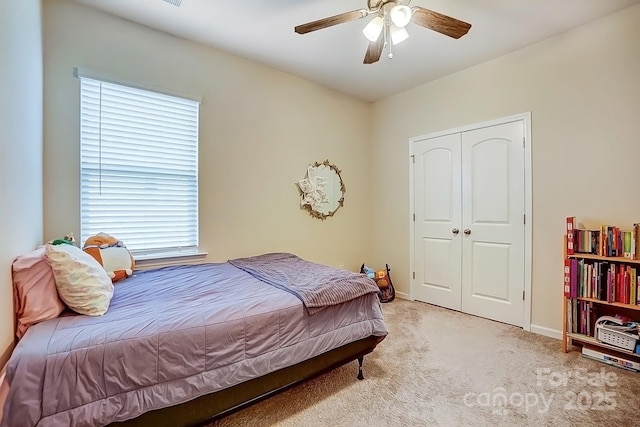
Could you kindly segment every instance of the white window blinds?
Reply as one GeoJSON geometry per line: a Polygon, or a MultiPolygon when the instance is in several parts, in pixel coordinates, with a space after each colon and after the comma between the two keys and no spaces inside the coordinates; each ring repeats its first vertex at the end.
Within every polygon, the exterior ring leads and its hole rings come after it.
{"type": "Polygon", "coordinates": [[[198,205],[197,154],[199,102],[89,78],[81,77],[81,238],[83,243],[89,236],[103,232],[121,239],[134,254],[146,254],[196,250],[198,246],[198,205]]]}

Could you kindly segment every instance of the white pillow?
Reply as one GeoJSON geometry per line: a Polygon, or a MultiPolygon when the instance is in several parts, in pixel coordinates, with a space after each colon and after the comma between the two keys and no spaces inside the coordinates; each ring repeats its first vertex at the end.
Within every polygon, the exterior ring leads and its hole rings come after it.
{"type": "Polygon", "coordinates": [[[70,308],[78,313],[93,316],[100,316],[107,312],[114,289],[112,282],[103,268],[94,258],[76,246],[67,244],[54,245],[46,244],[45,249],[45,255],[52,268],[57,290],[60,297],[66,304],[70,308]]]}

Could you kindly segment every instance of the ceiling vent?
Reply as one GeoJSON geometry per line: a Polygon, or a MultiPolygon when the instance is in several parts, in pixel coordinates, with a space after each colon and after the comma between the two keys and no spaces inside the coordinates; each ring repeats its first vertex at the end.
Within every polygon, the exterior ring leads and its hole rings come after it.
{"type": "Polygon", "coordinates": [[[182,2],[182,0],[163,0],[166,2],[175,6],[180,7],[182,2]]]}

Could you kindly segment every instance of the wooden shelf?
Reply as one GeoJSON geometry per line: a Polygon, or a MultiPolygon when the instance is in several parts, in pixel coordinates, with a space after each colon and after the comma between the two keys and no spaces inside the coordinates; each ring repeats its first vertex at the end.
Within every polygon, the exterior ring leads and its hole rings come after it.
{"type": "Polygon", "coordinates": [[[599,304],[615,307],[619,308],[635,310],[640,311],[640,306],[636,305],[627,304],[616,302],[611,302],[603,301],[598,299],[583,297],[577,297],[576,299],[584,301],[587,301],[599,304]]]}
{"type": "MultiPolygon", "coordinates": [[[[562,320],[563,324],[562,333],[562,349],[565,353],[570,350],[568,346],[576,342],[591,347],[603,349],[622,355],[630,356],[635,360],[640,359],[640,355],[631,350],[627,350],[608,344],[599,341],[593,337],[577,333],[573,333],[569,331],[567,308],[569,303],[572,299],[565,296],[563,298],[563,309],[562,320]]],[[[611,257],[598,255],[587,253],[581,253],[567,254],[567,236],[565,235],[563,239],[563,251],[564,259],[579,259],[610,262],[610,263],[640,266],[640,259],[633,259],[622,257],[611,257]]],[[[640,312],[640,305],[625,304],[618,302],[608,302],[593,298],[581,297],[577,297],[572,300],[584,301],[603,306],[611,307],[620,311],[625,310],[631,310],[640,312]]],[[[636,317],[634,313],[622,312],[624,314],[636,317]]],[[[615,312],[612,308],[610,311],[615,312]]]]}
{"type": "Polygon", "coordinates": [[[610,349],[623,354],[630,355],[635,357],[640,358],[640,354],[635,353],[635,352],[618,347],[603,343],[592,337],[581,334],[573,333],[567,333],[567,335],[570,339],[594,346],[610,349]]]}
{"type": "Polygon", "coordinates": [[[592,254],[586,253],[577,253],[573,254],[568,254],[567,257],[570,258],[588,259],[595,260],[612,262],[619,263],[636,264],[640,264],[640,259],[633,259],[622,257],[610,257],[592,254]]]}

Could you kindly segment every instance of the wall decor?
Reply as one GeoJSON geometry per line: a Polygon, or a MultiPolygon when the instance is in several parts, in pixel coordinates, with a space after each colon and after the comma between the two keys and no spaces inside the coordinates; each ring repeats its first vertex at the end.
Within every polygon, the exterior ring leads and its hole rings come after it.
{"type": "Polygon", "coordinates": [[[328,159],[321,163],[317,162],[307,167],[307,174],[305,178],[296,183],[300,192],[300,205],[302,209],[306,209],[312,217],[323,220],[334,215],[337,211],[344,203],[345,186],[341,176],[341,170],[335,165],[330,163],[328,159]]]}

